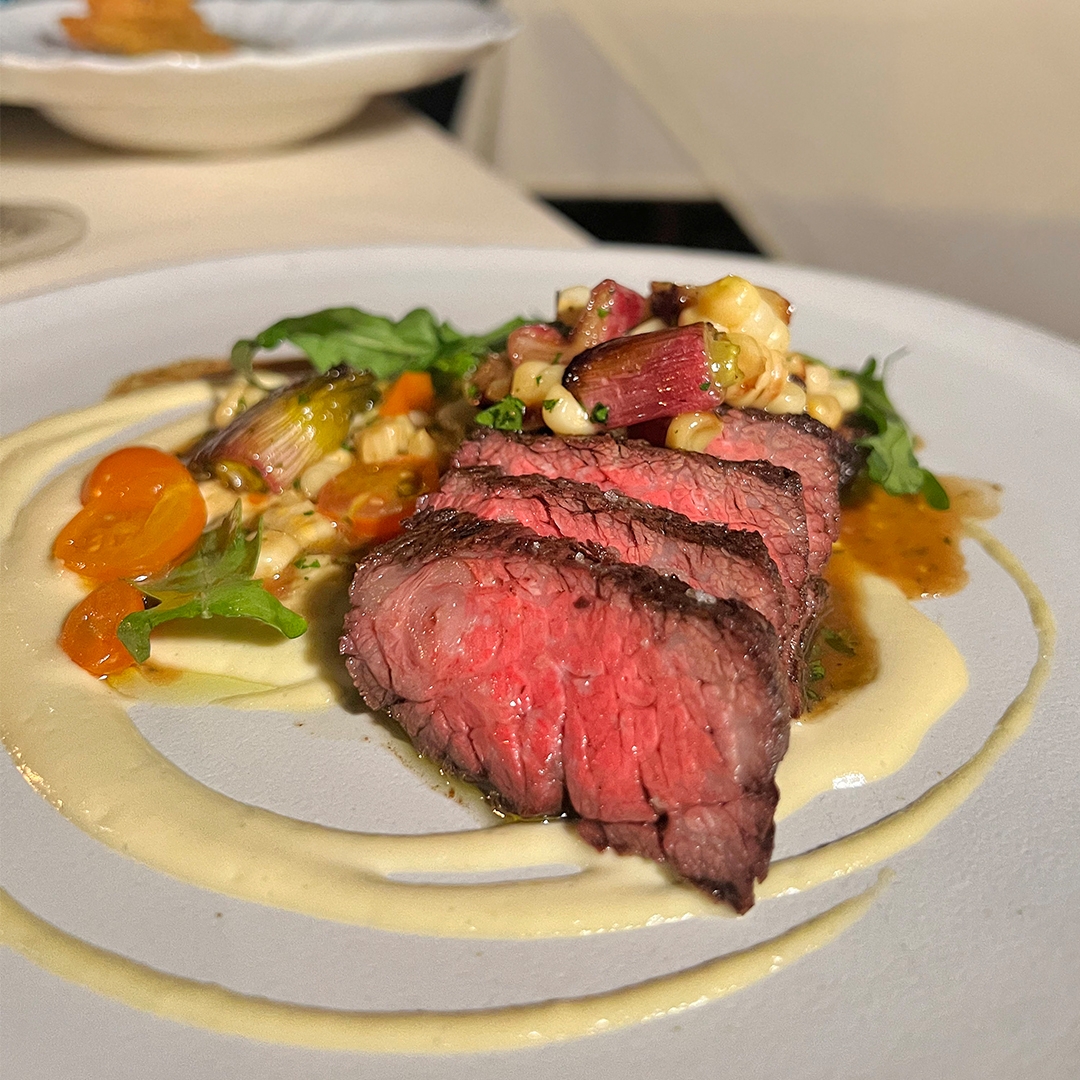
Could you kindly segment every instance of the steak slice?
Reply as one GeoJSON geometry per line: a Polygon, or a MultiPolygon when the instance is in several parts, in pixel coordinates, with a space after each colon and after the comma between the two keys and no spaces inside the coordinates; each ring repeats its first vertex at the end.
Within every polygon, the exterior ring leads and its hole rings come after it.
{"type": "Polygon", "coordinates": [[[802,603],[801,592],[807,581],[809,549],[801,482],[796,472],[764,462],[726,462],[709,455],[657,447],[639,440],[619,440],[609,435],[564,438],[546,434],[527,435],[484,429],[463,442],[454,461],[455,466],[493,465],[513,475],[534,474],[592,484],[604,490],[614,490],[639,501],[678,512],[694,521],[714,523],[760,533],[781,575],[793,606],[802,603]]]}
{"type": "Polygon", "coordinates": [[[342,645],[349,671],[369,707],[389,709],[421,752],[488,788],[508,811],[525,816],[552,815],[570,808],[587,822],[582,829],[595,843],[606,843],[610,826],[613,846],[664,860],[679,875],[743,912],[753,904],[753,882],[765,876],[771,851],[776,800],[775,770],[788,742],[788,715],[774,632],[765,618],[742,603],[705,597],[645,567],[625,565],[597,545],[537,536],[516,523],[487,521],[453,510],[425,511],[413,518],[401,536],[366,555],[357,566],[342,645]]]}
{"type": "Polygon", "coordinates": [[[583,483],[533,475],[513,476],[493,467],[481,466],[449,470],[438,492],[422,497],[418,508],[465,510],[488,520],[513,521],[542,536],[568,538],[613,549],[623,562],[651,567],[662,574],[677,576],[691,587],[718,597],[738,599],[763,614],[781,635],[791,620],[780,575],[759,534],[693,521],[680,514],[583,483]]]}
{"type": "Polygon", "coordinates": [[[723,406],[717,412],[723,422],[723,430],[706,448],[707,453],[728,461],[765,460],[798,473],[802,483],[809,539],[809,569],[812,574],[819,573],[830,555],[832,544],[839,536],[840,488],[850,481],[861,467],[862,455],[850,441],[806,414],[776,415],[760,410],[744,410],[723,406]]]}
{"type": "Polygon", "coordinates": [[[650,567],[662,574],[676,576],[692,588],[720,597],[740,600],[765,616],[779,635],[784,669],[788,674],[793,715],[801,711],[805,687],[804,608],[791,609],[778,572],[760,535],[692,521],[682,515],[586,484],[534,475],[513,476],[493,467],[479,466],[449,470],[439,491],[421,498],[420,508],[464,510],[489,520],[514,521],[543,537],[563,537],[612,549],[623,562],[650,567]]]}

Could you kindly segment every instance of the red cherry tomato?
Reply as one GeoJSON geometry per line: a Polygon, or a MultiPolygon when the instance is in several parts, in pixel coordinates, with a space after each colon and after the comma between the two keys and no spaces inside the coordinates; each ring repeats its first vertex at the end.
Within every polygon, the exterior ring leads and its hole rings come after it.
{"type": "Polygon", "coordinates": [[[121,671],[135,664],[135,660],[119,640],[116,632],[120,622],[129,614],[144,610],[143,595],[134,587],[122,581],[113,581],[98,587],[89,594],[72,610],[64,624],[58,642],[68,657],[85,670],[97,677],[121,671]]]}
{"type": "Polygon", "coordinates": [[[400,530],[402,520],[413,512],[417,498],[423,493],[433,491],[439,486],[437,464],[433,459],[408,456],[377,464],[356,463],[323,485],[316,506],[321,513],[337,522],[358,543],[389,538],[400,530]]]}

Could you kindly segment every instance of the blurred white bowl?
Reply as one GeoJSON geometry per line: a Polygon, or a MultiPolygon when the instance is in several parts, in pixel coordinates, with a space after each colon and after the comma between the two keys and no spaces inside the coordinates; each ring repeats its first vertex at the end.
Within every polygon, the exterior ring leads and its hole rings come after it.
{"type": "Polygon", "coordinates": [[[78,50],[67,41],[58,21],[61,15],[85,14],[85,5],[69,0],[8,4],[0,13],[0,102],[33,106],[65,129],[102,143],[144,150],[198,152],[233,152],[294,142],[332,128],[352,115],[373,95],[394,92],[437,81],[461,71],[490,49],[514,36],[515,24],[503,11],[468,0],[209,0],[196,6],[212,29],[241,43],[232,53],[207,55],[166,51],[132,58],[78,50]]]}

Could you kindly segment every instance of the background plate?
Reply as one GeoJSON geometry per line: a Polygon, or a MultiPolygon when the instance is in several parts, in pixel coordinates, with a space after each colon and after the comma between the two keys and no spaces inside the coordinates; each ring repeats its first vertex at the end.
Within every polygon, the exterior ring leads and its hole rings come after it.
{"type": "MultiPolygon", "coordinates": [[[[25,1078],[418,1077],[716,1077],[1058,1077],[1071,1074],[1080,1048],[1080,835],[1077,634],[1080,598],[1071,564],[1080,528],[1074,477],[1080,386],[1077,348],[1019,324],[911,291],[743,258],[603,247],[582,252],[457,249],[358,249],[254,256],[149,272],[13,302],[3,309],[2,430],[93,401],[121,374],[185,357],[215,355],[281,316],[348,302],[397,316],[422,303],[465,329],[483,329],[515,313],[549,314],[555,288],[612,276],[641,289],[653,278],[705,282],[733,270],[780,291],[795,302],[794,346],[847,367],[907,347],[889,377],[894,399],[926,441],[928,468],[1002,482],[1005,511],[990,526],[1022,559],[1051,602],[1060,630],[1057,663],[1031,728],[960,811],[891,864],[898,877],[863,920],[829,946],[727,1000],[615,1034],[528,1051],[438,1059],[305,1052],[217,1036],[140,1014],[49,976],[11,952],[1,954],[4,1073],[25,1078]]],[[[3,884],[31,910],[76,935],[162,969],[281,999],[355,1008],[464,1008],[604,990],[682,967],[778,932],[869,884],[869,874],[759,907],[743,920],[716,919],[578,940],[542,942],[433,941],[330,924],[217,896],[173,882],[95,843],[35,796],[6,758],[0,765],[3,884]]],[[[402,766],[364,720],[334,711],[312,717],[205,710],[140,709],[136,715],[143,732],[179,765],[231,796],[337,826],[395,831],[468,826],[468,814],[402,766]]],[[[1022,683],[1034,658],[1034,638],[1015,585],[979,551],[970,550],[974,584],[957,598],[927,606],[955,637],[972,669],[972,691],[932,732],[909,767],[883,784],[826,795],[779,827],[782,852],[838,835],[903,804],[973,752],[1022,683]]]]}

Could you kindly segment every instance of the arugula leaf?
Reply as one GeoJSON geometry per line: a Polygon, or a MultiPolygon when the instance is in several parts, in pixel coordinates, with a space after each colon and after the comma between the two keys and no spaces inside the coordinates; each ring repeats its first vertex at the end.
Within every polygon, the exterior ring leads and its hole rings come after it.
{"type": "Polygon", "coordinates": [[[181,618],[209,618],[214,615],[237,618],[253,618],[276,628],[289,638],[300,636],[308,627],[303,617],[286,608],[252,576],[257,566],[261,541],[261,521],[255,536],[247,540],[241,527],[241,504],[238,500],[230,513],[218,527],[203,534],[192,556],[184,563],[158,578],[135,583],[142,592],[161,601],[156,607],[129,615],[122,620],[117,631],[120,640],[138,663],[146,662],[150,654],[149,635],[153,628],[165,622],[181,618]]]}
{"type": "Polygon", "coordinates": [[[429,310],[421,308],[411,311],[398,322],[351,307],[339,307],[279,321],[251,339],[240,340],[232,348],[231,361],[235,369],[250,379],[254,379],[253,359],[259,350],[273,348],[289,340],[308,356],[315,370],[324,373],[339,365],[370,372],[378,379],[392,379],[407,370],[424,371],[450,379],[465,377],[486,353],[502,347],[511,331],[530,320],[515,318],[485,334],[473,336],[462,334],[447,323],[440,323],[429,310]]]}
{"type": "Polygon", "coordinates": [[[876,358],[870,357],[859,372],[837,368],[838,373],[852,379],[859,387],[862,401],[855,415],[864,418],[875,431],[856,440],[858,445],[867,447],[870,452],[867,464],[868,478],[878,483],[889,493],[895,495],[922,493],[930,506],[940,510],[949,509],[949,497],[936,477],[918,464],[914,451],[914,440],[905,422],[891,402],[884,387],[884,364],[878,376],[876,358]]]}
{"type": "Polygon", "coordinates": [[[523,423],[526,407],[523,401],[513,396],[507,396],[477,414],[475,420],[479,424],[500,430],[515,431],[522,430],[523,423]]]}

